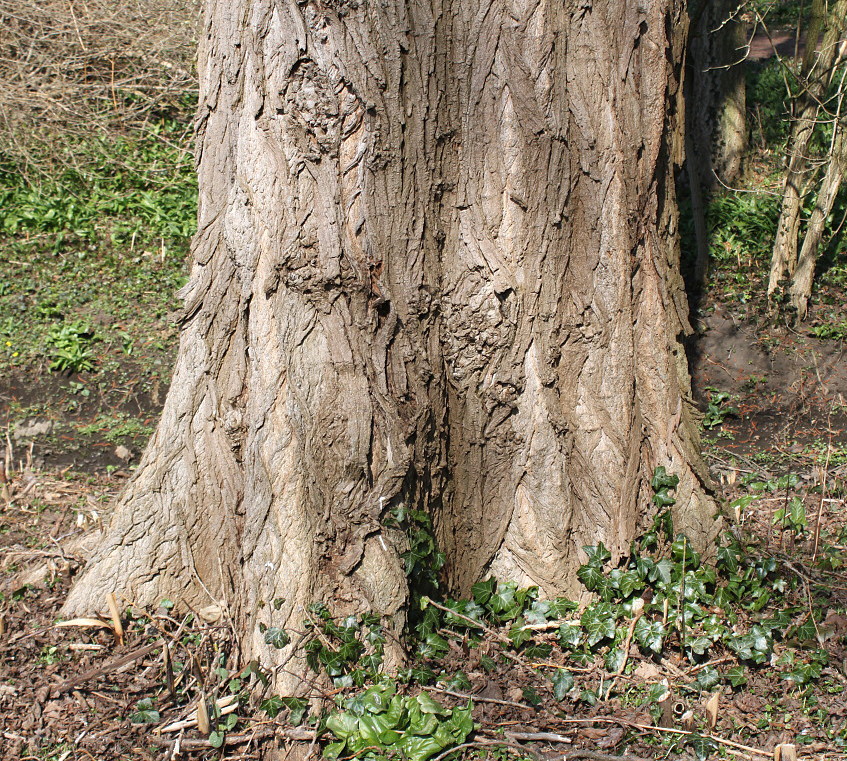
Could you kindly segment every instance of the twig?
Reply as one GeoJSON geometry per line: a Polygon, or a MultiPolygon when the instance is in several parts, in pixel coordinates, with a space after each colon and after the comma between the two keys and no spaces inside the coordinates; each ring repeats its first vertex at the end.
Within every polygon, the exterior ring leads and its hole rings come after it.
{"type": "Polygon", "coordinates": [[[478,620],[459,613],[427,597],[425,599],[427,603],[440,610],[466,622],[475,628],[481,629],[502,643],[510,647],[514,647],[514,643],[509,638],[478,620]]]}
{"type": "Polygon", "coordinates": [[[506,747],[516,750],[523,754],[530,756],[538,761],[543,761],[542,756],[535,751],[519,744],[506,741],[488,740],[476,740],[457,745],[444,751],[433,758],[432,761],[441,761],[453,753],[466,748],[475,748],[491,746],[506,747]]]}
{"type": "Polygon", "coordinates": [[[771,758],[773,755],[759,749],[719,737],[712,734],[695,732],[687,730],[642,724],[615,717],[593,717],[582,719],[558,719],[563,723],[609,723],[646,731],[652,731],[687,736],[695,734],[719,744],[751,753],[766,758],[771,758]]]}
{"type": "MultiPolygon", "coordinates": [[[[296,741],[304,741],[313,740],[316,735],[314,731],[296,728],[288,729],[277,727],[270,727],[249,732],[234,734],[226,733],[223,737],[223,744],[227,746],[241,744],[278,735],[296,741]]],[[[171,739],[149,734],[144,740],[148,742],[170,748],[178,742],[183,750],[195,750],[213,748],[208,739],[193,739],[179,738],[171,739]]]]}
{"type": "Polygon", "coordinates": [[[108,663],[85,672],[79,676],[68,680],[54,687],[53,692],[54,696],[58,696],[64,692],[69,690],[94,678],[109,673],[145,656],[157,649],[161,648],[165,644],[163,640],[158,640],[155,642],[144,646],[108,663]]]}
{"type": "Polygon", "coordinates": [[[572,738],[557,733],[545,732],[516,732],[504,731],[504,736],[510,739],[518,741],[554,742],[561,743],[572,743],[572,738]]]}
{"type": "Polygon", "coordinates": [[[433,687],[424,687],[425,690],[448,695],[462,699],[483,703],[488,703],[515,707],[527,710],[534,710],[533,706],[512,701],[490,698],[433,687]]]}

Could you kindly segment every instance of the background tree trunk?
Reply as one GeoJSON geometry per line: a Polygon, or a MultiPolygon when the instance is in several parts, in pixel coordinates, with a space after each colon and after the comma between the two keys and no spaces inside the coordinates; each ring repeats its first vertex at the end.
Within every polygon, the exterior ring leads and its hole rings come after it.
{"type": "Polygon", "coordinates": [[[713,189],[721,183],[731,184],[740,177],[747,139],[746,116],[746,87],[744,66],[747,50],[747,41],[744,22],[739,18],[744,7],[736,0],[701,0],[690,5],[692,16],[691,38],[688,46],[687,117],[687,128],[700,169],[701,183],[705,190],[713,189]]]}
{"type": "Polygon", "coordinates": [[[845,143],[844,129],[839,112],[835,125],[828,162],[809,221],[798,258],[798,262],[789,290],[792,307],[796,310],[797,320],[804,320],[808,312],[808,303],[811,295],[818,253],[827,220],[831,213],[842,183],[847,162],[847,147],[845,143]]]}
{"type": "Polygon", "coordinates": [[[742,9],[736,0],[702,0],[688,4],[691,21],[691,32],[686,55],[686,101],[685,168],[695,236],[694,258],[688,279],[688,291],[695,303],[706,284],[709,261],[709,237],[706,222],[706,208],[709,193],[719,186],[733,183],[741,174],[742,160],[746,147],[746,88],[743,64],[746,56],[745,26],[739,17],[742,9]]]}
{"type": "Polygon", "coordinates": [[[660,463],[680,476],[676,524],[702,546],[714,535],[715,505],[706,493],[681,338],[688,329],[678,261],[671,163],[678,160],[681,7],[671,3],[503,3],[235,0],[208,4],[202,50],[198,151],[201,208],[179,357],[162,420],[95,556],[72,591],[65,610],[90,609],[114,588],[145,605],[166,596],[196,605],[220,603],[243,633],[243,651],[270,664],[281,655],[265,646],[256,625],[300,625],[303,605],[322,598],[338,613],[370,607],[402,624],[409,588],[401,559],[406,537],[386,520],[400,506],[429,514],[444,553],[446,587],[460,594],[486,573],[540,586],[547,595],[572,592],[582,545],[602,541],[620,557],[649,513],[649,478],[660,463]]]}
{"type": "Polygon", "coordinates": [[[847,0],[837,0],[830,5],[824,0],[813,0],[805,51],[800,68],[799,76],[801,91],[792,103],[792,125],[781,209],[774,242],[767,293],[771,296],[777,292],[781,281],[792,278],[798,262],[798,240],[803,202],[816,169],[809,161],[809,146],[822,108],[826,100],[826,91],[839,56],[839,43],[847,18],[847,0]]]}

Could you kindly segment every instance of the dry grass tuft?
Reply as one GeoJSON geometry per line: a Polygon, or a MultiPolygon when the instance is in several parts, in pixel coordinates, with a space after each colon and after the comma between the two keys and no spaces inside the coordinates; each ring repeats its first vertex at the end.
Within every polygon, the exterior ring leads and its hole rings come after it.
{"type": "Polygon", "coordinates": [[[198,21],[198,0],[0,0],[0,141],[6,162],[25,172],[46,170],[57,161],[66,163],[80,160],[74,149],[80,138],[98,134],[104,138],[150,127],[151,122],[164,115],[190,117],[196,82],[195,56],[198,21]]]}

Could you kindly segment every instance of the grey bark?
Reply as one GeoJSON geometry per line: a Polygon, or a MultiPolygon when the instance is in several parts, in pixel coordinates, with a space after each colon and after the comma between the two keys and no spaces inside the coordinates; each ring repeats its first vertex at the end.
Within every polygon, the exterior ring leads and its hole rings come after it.
{"type": "Polygon", "coordinates": [[[114,589],[145,605],[166,596],[195,605],[220,603],[243,633],[242,651],[271,665],[282,655],[264,645],[257,625],[300,625],[303,604],[326,599],[338,613],[370,607],[402,624],[409,588],[399,556],[405,537],[385,524],[389,512],[400,504],[429,513],[446,556],[445,587],[458,594],[487,573],[541,587],[546,595],[574,592],[582,545],[603,542],[619,557],[650,515],[648,479],[658,464],[681,476],[676,522],[702,548],[715,535],[715,505],[706,491],[681,337],[689,330],[679,268],[672,170],[681,153],[678,108],[682,13],[678,3],[455,2],[236,0],[206,4],[198,137],[199,223],[177,368],[161,422],[97,552],[71,593],[65,611],[88,610],[114,589]],[[267,602],[285,598],[279,612],[267,602]]]}

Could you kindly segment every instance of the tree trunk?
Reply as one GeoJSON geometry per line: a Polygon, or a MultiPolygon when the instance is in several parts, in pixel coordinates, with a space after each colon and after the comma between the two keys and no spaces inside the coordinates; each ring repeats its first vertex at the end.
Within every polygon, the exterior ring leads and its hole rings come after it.
{"type": "Polygon", "coordinates": [[[808,312],[808,303],[811,295],[815,268],[819,248],[828,217],[831,213],[847,167],[847,146],[845,140],[843,124],[836,122],[829,162],[826,169],[809,222],[798,258],[798,262],[789,290],[792,307],[796,310],[797,320],[804,320],[808,312]]]}
{"type": "Polygon", "coordinates": [[[692,3],[692,29],[688,52],[689,77],[687,84],[688,99],[687,128],[700,169],[701,183],[704,189],[713,189],[721,183],[730,184],[740,177],[743,156],[746,150],[746,88],[744,66],[747,42],[744,23],[740,17],[743,9],[737,0],[702,0],[698,3],[692,3]]]}
{"type": "Polygon", "coordinates": [[[658,464],[679,475],[676,525],[702,547],[715,536],[714,504],[707,494],[681,337],[688,331],[678,260],[671,164],[677,159],[681,7],[670,2],[506,3],[233,0],[206,4],[198,136],[199,222],[177,367],[160,424],[99,548],[72,592],[65,611],[89,610],[113,589],[144,605],[167,597],[199,606],[220,603],[242,633],[243,652],[271,665],[282,656],[263,643],[257,624],[299,626],[304,604],[325,599],[337,613],[372,608],[402,625],[410,588],[401,557],[407,539],[388,519],[400,507],[428,514],[447,560],[442,581],[456,595],[487,574],[540,586],[546,595],[574,592],[582,545],[603,541],[619,558],[650,515],[649,478],[658,464]]]}
{"type": "Polygon", "coordinates": [[[769,296],[775,294],[785,278],[792,278],[797,265],[799,234],[802,206],[814,170],[809,161],[809,146],[839,52],[839,43],[847,17],[847,0],[837,0],[830,6],[823,0],[813,0],[811,11],[810,26],[806,41],[806,49],[800,69],[800,81],[801,91],[793,103],[792,126],[781,210],[774,242],[767,292],[769,296]]]}

